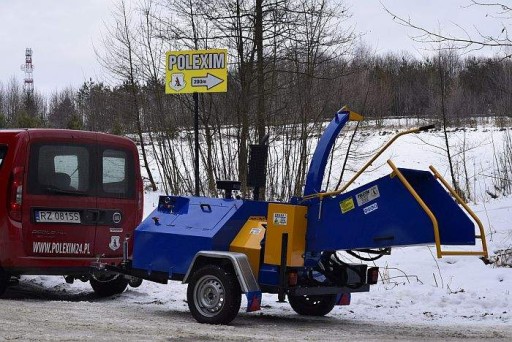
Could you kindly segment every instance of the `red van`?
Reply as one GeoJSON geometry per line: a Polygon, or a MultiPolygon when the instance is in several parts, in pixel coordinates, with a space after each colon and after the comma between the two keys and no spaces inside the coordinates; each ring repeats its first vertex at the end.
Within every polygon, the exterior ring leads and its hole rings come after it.
{"type": "Polygon", "coordinates": [[[124,292],[130,279],[116,274],[96,270],[93,266],[96,261],[117,265],[122,261],[124,241],[128,241],[128,254],[131,254],[131,240],[133,231],[143,218],[143,189],[137,148],[133,142],[127,138],[94,132],[51,129],[21,129],[17,130],[0,130],[0,296],[8,285],[24,274],[55,275],[64,275],[67,282],[71,283],[76,279],[89,281],[94,291],[102,297],[124,292]]]}

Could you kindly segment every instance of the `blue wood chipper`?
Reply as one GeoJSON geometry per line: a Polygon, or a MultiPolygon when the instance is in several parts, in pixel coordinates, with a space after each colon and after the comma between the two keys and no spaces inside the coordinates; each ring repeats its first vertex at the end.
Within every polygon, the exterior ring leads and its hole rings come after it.
{"type": "Polygon", "coordinates": [[[128,241],[125,241],[125,259],[122,265],[103,267],[132,276],[163,283],[174,279],[188,284],[187,297],[189,309],[196,320],[204,323],[227,324],[235,318],[240,308],[242,292],[247,298],[247,311],[259,310],[262,292],[277,294],[280,301],[288,300],[293,310],[302,315],[320,316],[329,313],[335,305],[349,305],[352,292],[369,291],[370,285],[377,283],[380,269],[361,263],[346,263],[339,256],[339,251],[344,251],[364,261],[371,261],[390,252],[390,247],[435,244],[439,258],[445,255],[488,255],[482,224],[471,210],[433,167],[426,171],[397,168],[390,160],[391,174],[352,190],[345,191],[361,173],[393,142],[401,135],[428,130],[431,126],[414,129],[400,133],[388,142],[341,190],[326,193],[321,188],[328,157],[337,136],[348,120],[362,120],[359,114],[344,108],[337,112],[320,139],[313,156],[307,177],[303,196],[281,203],[233,198],[231,190],[240,189],[240,182],[221,181],[216,185],[225,192],[224,198],[214,198],[187,196],[161,196],[157,208],[136,229],[133,240],[133,255],[128,258],[128,241]],[[475,239],[481,239],[482,251],[463,252],[443,251],[440,245],[475,245],[475,239]]]}

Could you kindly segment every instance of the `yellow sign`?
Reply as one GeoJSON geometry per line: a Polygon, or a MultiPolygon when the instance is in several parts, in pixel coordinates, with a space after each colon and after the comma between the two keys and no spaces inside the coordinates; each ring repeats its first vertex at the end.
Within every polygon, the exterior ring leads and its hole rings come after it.
{"type": "Polygon", "coordinates": [[[203,93],[210,92],[227,92],[227,49],[210,49],[206,50],[168,51],[166,55],[166,94],[181,94],[199,92],[203,93]]]}
{"type": "Polygon", "coordinates": [[[354,202],[352,198],[352,197],[349,198],[344,200],[339,203],[341,211],[344,214],[349,211],[355,208],[354,202]]]}

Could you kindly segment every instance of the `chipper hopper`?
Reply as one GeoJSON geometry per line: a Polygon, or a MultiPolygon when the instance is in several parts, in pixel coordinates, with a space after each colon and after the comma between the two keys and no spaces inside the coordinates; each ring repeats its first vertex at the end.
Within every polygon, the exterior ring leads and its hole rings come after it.
{"type": "Polygon", "coordinates": [[[363,260],[372,260],[390,252],[391,247],[432,244],[436,246],[438,258],[447,255],[487,255],[484,232],[479,220],[434,168],[429,171],[422,171],[398,168],[389,160],[390,174],[355,189],[347,190],[357,177],[399,136],[432,128],[425,127],[400,133],[387,144],[341,189],[333,192],[325,192],[321,188],[327,160],[337,135],[348,120],[360,120],[361,116],[347,109],[341,109],[327,127],[316,148],[307,177],[303,196],[283,203],[233,198],[232,191],[240,188],[240,182],[222,181],[217,185],[225,191],[225,198],[214,198],[187,196],[161,196],[157,207],[135,231],[132,259],[125,257],[124,263],[114,270],[165,284],[169,280],[178,280],[188,284],[187,299],[190,310],[195,319],[203,323],[226,324],[235,318],[240,308],[242,292],[247,296],[247,311],[259,310],[262,292],[278,294],[279,301],[287,300],[298,314],[319,316],[329,313],[335,305],[349,305],[352,292],[369,291],[370,285],[377,283],[379,272],[378,267],[369,267],[364,263],[346,263],[339,253],[346,252],[363,260]],[[475,245],[476,238],[481,239],[482,251],[461,252],[441,250],[441,245],[475,245]],[[361,252],[370,253],[370,258],[361,257],[361,252]]]}

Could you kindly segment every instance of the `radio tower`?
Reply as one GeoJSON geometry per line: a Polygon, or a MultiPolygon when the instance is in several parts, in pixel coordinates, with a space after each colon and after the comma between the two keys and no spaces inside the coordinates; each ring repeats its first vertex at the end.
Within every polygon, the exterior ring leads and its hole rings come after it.
{"type": "Polygon", "coordinates": [[[32,63],[32,49],[30,48],[26,48],[25,60],[25,64],[21,65],[21,69],[25,72],[24,86],[24,90],[28,95],[32,95],[34,90],[33,77],[33,69],[34,67],[32,63]]]}

